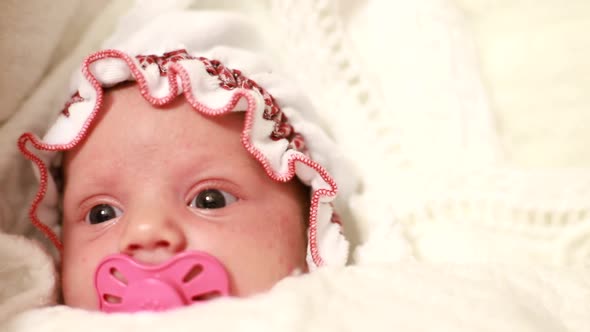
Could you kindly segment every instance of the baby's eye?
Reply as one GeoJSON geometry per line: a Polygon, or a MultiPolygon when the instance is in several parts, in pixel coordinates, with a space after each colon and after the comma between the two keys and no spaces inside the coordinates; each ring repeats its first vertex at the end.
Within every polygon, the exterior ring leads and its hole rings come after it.
{"type": "Polygon", "coordinates": [[[216,189],[207,189],[200,192],[190,201],[189,206],[200,209],[217,209],[222,208],[233,203],[237,201],[236,197],[224,191],[216,189]]]}
{"type": "Polygon", "coordinates": [[[89,212],[86,217],[86,221],[91,224],[98,224],[121,216],[122,212],[121,210],[111,205],[107,204],[100,204],[91,208],[89,212]]]}

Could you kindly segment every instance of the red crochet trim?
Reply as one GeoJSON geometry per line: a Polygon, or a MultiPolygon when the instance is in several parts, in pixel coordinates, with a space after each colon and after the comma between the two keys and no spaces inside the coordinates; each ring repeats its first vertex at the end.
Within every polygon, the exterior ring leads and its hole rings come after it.
{"type": "Polygon", "coordinates": [[[64,106],[64,107],[61,113],[65,116],[68,117],[70,116],[69,107],[73,104],[84,100],[79,94],[79,92],[76,92],[64,106]]]}
{"type": "Polygon", "coordinates": [[[171,52],[167,52],[160,56],[156,55],[139,55],[135,56],[143,70],[150,65],[157,65],[161,76],[165,76],[170,65],[179,61],[189,59],[193,60],[197,59],[203,63],[209,75],[217,77],[220,81],[219,86],[227,90],[232,90],[236,88],[241,88],[249,90],[254,90],[260,93],[264,100],[265,104],[265,109],[262,117],[267,120],[271,120],[275,122],[275,127],[270,136],[272,140],[288,139],[290,148],[306,154],[308,153],[303,136],[296,132],[290,123],[273,96],[255,82],[244,76],[240,70],[228,68],[218,60],[210,59],[203,57],[195,57],[191,55],[184,49],[180,49],[171,52]]]}
{"type": "Polygon", "coordinates": [[[220,86],[227,90],[232,90],[239,87],[245,89],[254,90],[260,93],[264,100],[265,104],[265,109],[262,117],[267,120],[271,120],[275,122],[275,127],[270,137],[274,140],[286,139],[290,142],[289,147],[307,154],[307,150],[303,137],[295,131],[273,96],[255,82],[244,76],[239,70],[226,67],[217,60],[210,60],[203,57],[197,58],[204,64],[207,71],[211,76],[217,76],[220,80],[220,86]]]}
{"type": "MultiPolygon", "coordinates": [[[[149,94],[149,89],[143,75],[132,58],[119,50],[104,50],[88,56],[83,63],[82,73],[95,89],[97,99],[92,112],[83,125],[81,130],[72,141],[66,144],[51,145],[43,142],[31,133],[26,133],[21,136],[18,143],[19,148],[25,157],[33,162],[38,167],[41,177],[40,186],[29,212],[32,223],[46,235],[61,252],[63,247],[57,235],[37,218],[37,209],[47,190],[47,169],[43,161],[33,153],[27,149],[26,143],[30,141],[37,150],[62,151],[70,149],[84,139],[102,104],[104,93],[100,83],[89,70],[91,64],[105,58],[118,58],[125,61],[137,83],[141,94],[147,101],[156,106],[162,106],[175,99],[178,91],[177,76],[180,77],[186,100],[194,109],[205,115],[216,116],[231,112],[242,98],[246,99],[248,107],[246,111],[245,122],[241,137],[242,143],[248,152],[260,162],[268,176],[279,182],[286,182],[295,177],[295,162],[300,162],[315,170],[330,187],[330,189],[319,189],[313,192],[311,200],[309,230],[310,250],[313,262],[318,266],[322,266],[324,262],[318,251],[317,236],[317,212],[321,197],[334,197],[337,192],[337,185],[327,171],[306,154],[291,154],[288,163],[288,173],[283,175],[277,172],[271,167],[268,159],[251,143],[250,134],[254,121],[254,111],[257,102],[247,90],[256,90],[264,97],[265,105],[264,119],[275,121],[275,129],[270,136],[276,140],[284,138],[289,140],[289,147],[303,152],[307,150],[302,136],[295,132],[273,97],[253,81],[243,76],[240,71],[227,68],[217,61],[204,58],[198,58],[205,66],[209,74],[217,76],[220,80],[220,86],[229,90],[239,87],[225,106],[215,109],[200,103],[193,94],[189,74],[177,62],[184,59],[195,59],[183,50],[165,53],[161,58],[153,55],[137,57],[141,67],[157,63],[161,73],[166,73],[170,87],[169,94],[158,99],[149,94]]],[[[333,214],[332,222],[339,223],[339,218],[333,214]]]]}
{"type": "Polygon", "coordinates": [[[33,141],[37,139],[32,133],[25,133],[18,139],[18,148],[24,156],[36,165],[40,172],[40,182],[39,189],[34,198],[29,211],[29,217],[33,225],[45,235],[61,253],[63,246],[57,235],[45,224],[38,219],[36,212],[38,206],[45,196],[47,188],[48,174],[47,169],[43,161],[33,153],[26,148],[27,141],[33,141]]]}
{"type": "Polygon", "coordinates": [[[160,56],[156,55],[139,55],[135,57],[139,62],[142,69],[146,69],[149,65],[153,64],[157,64],[161,76],[165,76],[167,72],[169,63],[171,63],[186,59],[194,59],[195,57],[191,56],[187,51],[183,49],[167,52],[160,56]]]}

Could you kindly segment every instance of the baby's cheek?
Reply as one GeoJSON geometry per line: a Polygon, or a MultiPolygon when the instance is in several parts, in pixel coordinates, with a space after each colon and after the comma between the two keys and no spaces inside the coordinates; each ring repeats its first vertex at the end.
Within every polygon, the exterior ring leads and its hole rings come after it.
{"type": "Polygon", "coordinates": [[[91,259],[82,253],[75,251],[65,254],[66,248],[64,248],[64,258],[62,262],[62,286],[65,304],[71,306],[89,309],[95,309],[97,303],[93,285],[93,263],[91,259]]]}
{"type": "Polygon", "coordinates": [[[297,215],[291,214],[284,214],[277,220],[268,237],[270,241],[270,249],[269,253],[276,253],[277,264],[286,270],[291,271],[297,268],[301,268],[302,264],[305,260],[306,252],[306,248],[305,227],[302,220],[297,215]]]}
{"type": "Polygon", "coordinates": [[[98,238],[90,238],[88,234],[80,231],[80,228],[66,226],[63,233],[64,241],[64,247],[61,270],[62,276],[61,284],[64,297],[65,304],[70,306],[93,310],[98,309],[98,303],[94,287],[94,273],[97,266],[101,259],[107,255],[106,248],[109,247],[98,238]]]}

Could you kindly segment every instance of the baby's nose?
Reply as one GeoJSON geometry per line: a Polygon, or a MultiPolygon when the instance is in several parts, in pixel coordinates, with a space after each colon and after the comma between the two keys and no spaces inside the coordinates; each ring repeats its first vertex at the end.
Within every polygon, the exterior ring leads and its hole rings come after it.
{"type": "Polygon", "coordinates": [[[164,217],[153,217],[130,220],[127,221],[125,230],[120,242],[120,251],[146,263],[158,263],[183,250],[186,248],[186,238],[184,232],[179,225],[171,220],[164,217]]]}

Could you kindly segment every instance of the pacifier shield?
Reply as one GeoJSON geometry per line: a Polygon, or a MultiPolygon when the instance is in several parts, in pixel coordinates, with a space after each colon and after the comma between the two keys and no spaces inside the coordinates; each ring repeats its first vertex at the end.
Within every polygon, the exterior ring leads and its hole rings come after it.
{"type": "Polygon", "coordinates": [[[229,295],[229,280],[227,272],[221,263],[214,257],[204,252],[188,251],[178,254],[160,265],[147,265],[137,262],[127,255],[117,254],[106,257],[99,265],[95,273],[95,286],[99,302],[100,310],[106,312],[133,312],[146,310],[153,311],[161,311],[205,301],[216,297],[229,295]]]}

